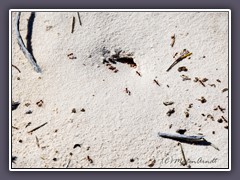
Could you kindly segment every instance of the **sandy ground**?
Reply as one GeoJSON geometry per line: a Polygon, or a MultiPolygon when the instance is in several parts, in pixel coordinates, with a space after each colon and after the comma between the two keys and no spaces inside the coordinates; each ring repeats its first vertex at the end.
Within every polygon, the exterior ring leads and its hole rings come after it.
{"type": "MultiPolygon", "coordinates": [[[[227,122],[221,122],[222,116],[228,121],[228,91],[222,92],[223,88],[228,88],[228,14],[224,12],[80,12],[81,26],[76,12],[36,12],[32,27],[31,45],[33,50],[33,54],[43,73],[36,73],[18,46],[15,33],[15,26],[16,12],[12,17],[13,26],[12,31],[12,63],[20,69],[21,73],[12,67],[12,100],[21,104],[12,113],[12,156],[16,157],[12,164],[13,168],[180,168],[228,168],[228,135],[227,122]],[[171,133],[176,134],[177,129],[186,129],[185,135],[194,135],[203,134],[206,140],[214,144],[220,151],[216,150],[213,146],[181,143],[188,163],[185,167],[178,161],[182,159],[181,149],[177,141],[157,136],[159,132],[171,133]],[[103,60],[115,54],[115,50],[120,50],[133,55],[133,59],[137,67],[131,67],[127,64],[119,62],[111,65],[103,64],[103,60]],[[176,52],[180,53],[184,48],[193,53],[190,57],[182,60],[168,72],[165,72],[174,61],[173,57],[176,52]],[[209,79],[204,83],[205,87],[199,82],[194,82],[195,77],[209,79]],[[48,123],[32,133],[28,132],[44,123],[48,123]],[[73,15],[75,19],[75,30],[71,33],[73,15]],[[171,47],[172,37],[175,33],[175,45],[171,47]],[[178,68],[184,66],[189,70],[180,72],[178,68]],[[166,107],[163,103],[171,101],[175,103],[166,107]],[[167,112],[174,108],[175,112],[168,117],[167,112]],[[188,76],[190,80],[183,80],[182,75],[188,76]],[[110,66],[116,67],[118,71],[110,70],[110,66]],[[200,101],[201,97],[206,99],[205,104],[200,101]],[[44,103],[39,107],[36,103],[40,101],[44,103]],[[221,111],[218,107],[227,109],[221,111]],[[32,114],[26,114],[30,109],[32,114]],[[188,112],[190,117],[185,117],[188,112]],[[154,81],[159,82],[160,87],[154,81]],[[75,107],[76,113],[72,112],[75,107]]],[[[21,13],[20,32],[26,45],[27,44],[28,22],[31,12],[21,13]]]]}

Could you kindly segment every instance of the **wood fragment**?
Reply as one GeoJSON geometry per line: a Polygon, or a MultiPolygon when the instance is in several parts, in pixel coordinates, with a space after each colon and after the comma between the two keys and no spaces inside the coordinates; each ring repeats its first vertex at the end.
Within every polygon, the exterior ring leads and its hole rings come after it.
{"type": "Polygon", "coordinates": [[[153,167],[155,165],[156,161],[155,159],[150,159],[148,162],[148,166],[151,167],[153,167]]]}
{"type": "Polygon", "coordinates": [[[206,103],[207,101],[202,95],[201,99],[196,99],[202,103],[206,103]]]}
{"type": "Polygon", "coordinates": [[[72,24],[72,28],[71,33],[75,32],[74,31],[75,25],[75,17],[73,15],[72,24]]]}
{"type": "Polygon", "coordinates": [[[169,116],[170,116],[175,112],[175,108],[171,109],[167,112],[168,117],[169,116]]]}
{"type": "Polygon", "coordinates": [[[18,67],[12,64],[12,68],[13,67],[18,70],[19,73],[21,73],[21,72],[18,67]]]}
{"type": "Polygon", "coordinates": [[[125,88],[125,91],[130,97],[131,93],[128,89],[129,88],[125,88]]]}
{"type": "Polygon", "coordinates": [[[74,148],[74,149],[78,147],[81,148],[81,144],[75,144],[73,148],[74,148]]]}
{"type": "Polygon", "coordinates": [[[178,70],[180,72],[185,71],[185,72],[189,70],[184,66],[181,67],[179,67],[178,70]]]}
{"type": "Polygon", "coordinates": [[[221,116],[223,120],[227,123],[228,122],[224,116],[221,116]]]}
{"type": "Polygon", "coordinates": [[[30,131],[28,131],[28,133],[32,133],[33,132],[46,125],[47,123],[47,122],[35,128],[30,131]]]}
{"type": "Polygon", "coordinates": [[[19,128],[14,126],[11,127],[14,129],[19,130],[19,128]]]}
{"type": "Polygon", "coordinates": [[[77,12],[79,21],[80,26],[82,26],[81,17],[80,19],[80,14],[81,13],[77,12]]]}
{"type": "Polygon", "coordinates": [[[41,73],[41,69],[40,68],[36,62],[36,61],[33,56],[27,49],[25,46],[23,41],[19,30],[20,18],[21,12],[17,12],[16,23],[16,33],[18,44],[19,45],[21,50],[24,54],[27,59],[28,59],[30,63],[33,67],[34,69],[37,73],[41,73]]]}
{"type": "Polygon", "coordinates": [[[222,91],[222,93],[229,90],[227,89],[229,88],[224,88],[222,91]]]}
{"type": "Polygon", "coordinates": [[[170,45],[172,46],[170,47],[173,47],[175,43],[175,33],[172,37],[171,35],[171,39],[172,41],[170,45]]]}
{"type": "Polygon", "coordinates": [[[153,81],[159,86],[160,86],[159,82],[155,79],[153,81]]]}
{"type": "Polygon", "coordinates": [[[181,152],[183,159],[183,163],[181,160],[181,164],[184,166],[187,165],[187,161],[184,153],[183,148],[181,143],[178,143],[179,147],[180,145],[181,152]]]}
{"type": "Polygon", "coordinates": [[[208,84],[212,87],[215,87],[216,89],[216,85],[214,84],[208,84]]]}
{"type": "Polygon", "coordinates": [[[31,125],[31,122],[27,122],[29,123],[24,127],[26,128],[31,125]]]}
{"type": "Polygon", "coordinates": [[[41,100],[37,102],[36,105],[38,105],[40,108],[43,104],[43,101],[41,100]]]}
{"type": "Polygon", "coordinates": [[[92,165],[93,161],[90,157],[91,156],[87,156],[86,160],[87,159],[92,165]]]}
{"type": "Polygon", "coordinates": [[[187,119],[189,116],[189,112],[186,111],[184,112],[187,119]]]}
{"type": "Polygon", "coordinates": [[[141,72],[136,71],[137,74],[141,77],[143,76],[139,73],[141,72]]]}
{"type": "Polygon", "coordinates": [[[20,104],[21,103],[12,101],[12,103],[11,107],[12,111],[17,109],[20,104]]]}
{"type": "Polygon", "coordinates": [[[35,136],[36,140],[37,147],[40,148],[39,140],[37,136],[35,136]]]}
{"type": "Polygon", "coordinates": [[[172,101],[168,101],[170,102],[164,102],[162,103],[166,106],[174,104],[174,102],[172,101]]]}
{"type": "Polygon", "coordinates": [[[185,49],[184,49],[180,55],[180,57],[175,60],[172,64],[167,70],[167,72],[171,70],[175,65],[187,57],[191,55],[192,55],[192,53],[185,49]]]}
{"type": "Polygon", "coordinates": [[[66,167],[67,168],[68,168],[71,162],[71,160],[70,158],[66,167]]]}
{"type": "Polygon", "coordinates": [[[161,133],[159,132],[158,134],[160,137],[172,139],[177,140],[183,140],[189,142],[199,142],[204,141],[204,136],[200,135],[202,136],[190,136],[181,134],[177,134],[161,133]]]}
{"type": "Polygon", "coordinates": [[[183,79],[183,81],[190,80],[192,79],[190,78],[189,77],[185,75],[181,75],[181,76],[183,79]]]}
{"type": "Polygon", "coordinates": [[[176,132],[180,134],[183,134],[188,130],[184,129],[177,129],[176,132]]]}
{"type": "Polygon", "coordinates": [[[222,106],[218,105],[218,108],[223,114],[226,109],[221,107],[222,106]]]}

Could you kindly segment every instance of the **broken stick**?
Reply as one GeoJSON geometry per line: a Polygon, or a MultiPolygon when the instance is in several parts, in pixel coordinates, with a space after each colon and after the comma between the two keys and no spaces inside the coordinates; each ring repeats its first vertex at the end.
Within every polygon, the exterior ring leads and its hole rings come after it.
{"type": "Polygon", "coordinates": [[[44,126],[48,123],[47,122],[35,128],[28,132],[29,133],[31,133],[35,131],[44,126]]]}
{"type": "Polygon", "coordinates": [[[202,136],[189,136],[181,134],[175,134],[161,133],[159,132],[158,134],[160,137],[173,139],[177,140],[181,140],[191,142],[198,142],[205,141],[204,138],[204,136],[200,135],[202,136]]]}
{"type": "Polygon", "coordinates": [[[16,32],[17,40],[21,50],[24,54],[27,59],[28,59],[30,63],[33,67],[36,72],[39,73],[41,72],[41,70],[33,56],[27,49],[25,46],[20,33],[19,30],[20,18],[21,12],[17,12],[16,25],[16,32]]]}
{"type": "Polygon", "coordinates": [[[181,61],[192,54],[192,53],[185,49],[184,48],[183,52],[182,52],[180,57],[175,60],[172,64],[167,70],[167,72],[173,68],[171,67],[174,67],[177,63],[181,61]]]}

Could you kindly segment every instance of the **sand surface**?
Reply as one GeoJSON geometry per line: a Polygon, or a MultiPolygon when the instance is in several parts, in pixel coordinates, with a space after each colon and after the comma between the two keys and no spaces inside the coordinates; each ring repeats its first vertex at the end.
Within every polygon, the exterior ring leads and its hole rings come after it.
{"type": "Polygon", "coordinates": [[[27,45],[27,33],[32,48],[33,54],[38,64],[42,68],[42,73],[36,73],[18,46],[15,31],[16,12],[12,17],[12,63],[20,69],[21,73],[12,67],[12,100],[21,104],[12,113],[12,155],[17,157],[12,165],[13,168],[190,168],[228,168],[228,135],[227,122],[219,120],[223,116],[228,122],[228,91],[222,92],[223,88],[228,88],[228,14],[224,12],[80,12],[81,26],[76,12],[36,12],[35,17],[29,12],[22,12],[20,23],[20,32],[24,41],[27,45]],[[178,161],[182,159],[181,149],[177,141],[159,137],[157,132],[174,133],[179,129],[186,129],[185,135],[194,135],[203,134],[207,140],[215,145],[220,151],[211,146],[181,143],[188,163],[185,167],[178,161]],[[132,57],[138,67],[132,67],[128,64],[118,62],[110,65],[102,61],[109,58],[119,50],[126,51],[121,56],[132,57]],[[184,59],[167,72],[168,67],[175,61],[173,57],[176,52],[180,53],[184,48],[193,53],[189,58],[184,59]],[[195,77],[209,79],[204,83],[205,87],[199,82],[194,82],[195,77]],[[47,122],[47,124],[32,133],[27,132],[47,122]],[[28,31],[29,17],[32,22],[32,32],[28,31]],[[189,70],[178,72],[178,68],[184,66],[189,70]],[[75,28],[72,34],[72,21],[75,16],[75,28]],[[172,37],[175,33],[175,45],[171,47],[172,37]],[[171,101],[175,103],[166,107],[163,103],[171,101]],[[175,112],[168,117],[167,112],[174,108],[175,112]],[[188,76],[190,80],[183,80],[182,75],[188,76]],[[43,103],[40,107],[36,104],[40,99],[43,103]],[[201,97],[206,99],[205,103],[200,102],[201,97]],[[226,109],[221,111],[218,106],[226,109]],[[32,114],[26,114],[30,109],[32,114]],[[113,71],[108,67],[115,67],[113,71]],[[190,117],[185,117],[188,112],[190,117]],[[72,112],[75,107],[76,113],[72,112]]]}

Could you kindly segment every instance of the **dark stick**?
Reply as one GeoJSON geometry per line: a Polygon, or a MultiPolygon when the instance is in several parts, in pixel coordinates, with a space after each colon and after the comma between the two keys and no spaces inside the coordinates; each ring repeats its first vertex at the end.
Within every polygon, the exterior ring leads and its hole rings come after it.
{"type": "Polygon", "coordinates": [[[72,29],[71,33],[75,32],[74,31],[75,23],[75,17],[73,15],[72,24],[72,29]]]}
{"type": "Polygon", "coordinates": [[[17,69],[20,74],[21,72],[17,66],[13,65],[11,66],[17,69]]]}
{"type": "Polygon", "coordinates": [[[188,53],[186,54],[185,54],[181,56],[176,60],[172,63],[172,64],[167,70],[167,72],[173,68],[171,67],[173,67],[178,63],[184,59],[192,54],[193,53],[188,53]]]}
{"type": "Polygon", "coordinates": [[[21,35],[19,31],[20,18],[21,12],[17,12],[16,25],[16,34],[18,43],[20,47],[20,48],[24,54],[27,59],[28,59],[30,63],[33,67],[36,72],[39,73],[41,72],[41,69],[40,68],[34,59],[34,58],[30,52],[28,51],[23,42],[21,35]]]}
{"type": "Polygon", "coordinates": [[[81,26],[82,26],[81,17],[80,19],[80,14],[81,13],[77,12],[80,25],[81,26]]]}
{"type": "Polygon", "coordinates": [[[184,166],[187,165],[187,161],[184,153],[183,148],[181,143],[177,143],[180,145],[181,151],[183,157],[183,161],[185,161],[180,163],[184,166]]]}
{"type": "Polygon", "coordinates": [[[67,169],[69,167],[71,160],[70,158],[66,167],[67,169]]]}
{"type": "Polygon", "coordinates": [[[39,149],[40,147],[39,140],[37,136],[35,136],[36,138],[36,142],[39,149]]]}
{"type": "Polygon", "coordinates": [[[18,130],[20,129],[14,126],[11,127],[17,130],[18,130]]]}
{"type": "Polygon", "coordinates": [[[35,131],[44,126],[48,123],[47,122],[35,128],[28,132],[29,133],[31,133],[35,131]]]}

